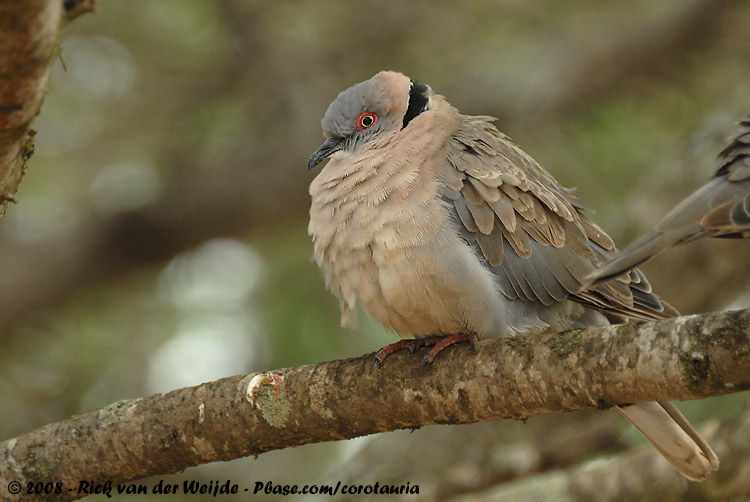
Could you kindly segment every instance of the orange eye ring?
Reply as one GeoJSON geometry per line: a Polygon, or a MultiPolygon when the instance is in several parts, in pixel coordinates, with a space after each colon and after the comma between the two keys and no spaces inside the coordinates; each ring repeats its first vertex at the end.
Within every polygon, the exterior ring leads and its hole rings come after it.
{"type": "Polygon", "coordinates": [[[378,115],[372,112],[366,111],[361,113],[358,117],[356,121],[356,126],[357,130],[361,131],[366,129],[376,124],[378,120],[378,115]]]}

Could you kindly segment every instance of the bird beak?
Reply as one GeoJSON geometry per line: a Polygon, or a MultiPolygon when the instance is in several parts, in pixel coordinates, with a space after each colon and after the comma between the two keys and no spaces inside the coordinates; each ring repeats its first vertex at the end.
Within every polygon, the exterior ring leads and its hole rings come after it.
{"type": "Polygon", "coordinates": [[[310,156],[308,163],[308,170],[310,170],[335,153],[343,149],[345,140],[342,138],[330,137],[310,156]]]}

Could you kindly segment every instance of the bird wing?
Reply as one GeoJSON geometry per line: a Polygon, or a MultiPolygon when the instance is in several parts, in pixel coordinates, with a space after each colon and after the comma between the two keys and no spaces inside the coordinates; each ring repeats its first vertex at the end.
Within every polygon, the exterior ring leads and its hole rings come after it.
{"type": "Polygon", "coordinates": [[[466,241],[477,249],[497,278],[502,293],[508,298],[552,304],[569,298],[606,313],[612,321],[621,322],[629,318],[651,319],[674,316],[677,312],[653,294],[646,278],[637,270],[609,282],[581,292],[582,281],[597,265],[607,260],[615,251],[614,243],[607,234],[582,214],[583,204],[531,158],[516,146],[490,122],[494,118],[462,116],[456,133],[449,144],[446,162],[442,170],[443,194],[458,229],[466,241]]]}

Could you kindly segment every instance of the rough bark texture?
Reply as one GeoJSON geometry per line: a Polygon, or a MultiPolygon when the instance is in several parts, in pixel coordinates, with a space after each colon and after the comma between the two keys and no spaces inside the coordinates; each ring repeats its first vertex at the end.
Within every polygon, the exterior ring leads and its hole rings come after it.
{"type": "Polygon", "coordinates": [[[63,5],[66,11],[65,16],[66,20],[70,21],[75,18],[84,13],[93,12],[95,8],[102,0],[63,0],[63,5]]]}
{"type": "Polygon", "coordinates": [[[18,187],[26,166],[26,162],[33,151],[33,133],[30,129],[31,123],[40,108],[51,63],[57,53],[59,33],[64,13],[63,3],[59,0],[30,0],[22,2],[3,1],[0,5],[0,18],[4,22],[0,35],[0,215],[4,213],[6,207],[18,187]]]}
{"type": "Polygon", "coordinates": [[[0,19],[2,26],[0,33],[0,217],[4,213],[8,203],[13,200],[33,150],[35,132],[30,127],[40,109],[51,66],[58,54],[60,33],[64,22],[92,9],[101,0],[35,0],[13,1],[5,0],[0,3],[0,19]]]}
{"type": "MultiPolygon", "coordinates": [[[[750,310],[572,331],[552,335],[483,341],[477,354],[461,346],[446,351],[436,363],[420,370],[417,358],[402,353],[390,357],[383,368],[374,370],[371,355],[269,372],[253,394],[253,404],[246,397],[249,382],[258,382],[257,375],[240,375],[148,398],[114,403],[109,407],[48,426],[0,444],[0,490],[17,480],[25,488],[29,482],[59,482],[64,489],[45,497],[50,500],[68,500],[80,497],[74,489],[80,480],[119,483],[157,474],[172,473],[194,465],[240,457],[303,444],[344,439],[374,433],[441,423],[466,423],[504,418],[520,418],[536,414],[654,400],[693,399],[750,389],[750,310]]],[[[21,494],[18,501],[33,497],[21,494]]]]}

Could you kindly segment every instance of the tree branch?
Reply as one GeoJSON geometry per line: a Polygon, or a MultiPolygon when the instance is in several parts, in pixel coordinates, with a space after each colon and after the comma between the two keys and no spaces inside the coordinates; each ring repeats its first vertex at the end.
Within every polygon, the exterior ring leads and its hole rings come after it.
{"type": "Polygon", "coordinates": [[[562,500],[566,501],[593,500],[600,502],[632,500],[658,500],[666,502],[689,501],[696,502],[741,499],[750,495],[750,442],[746,441],[750,433],[750,410],[740,415],[713,425],[705,436],[708,441],[716,446],[717,453],[722,460],[720,471],[702,483],[689,483],[659,454],[652,448],[643,448],[616,457],[536,475],[516,480],[480,493],[448,499],[444,502],[483,502],[547,500],[562,500]]]}
{"type": "Polygon", "coordinates": [[[3,29],[0,33],[0,216],[4,211],[7,203],[11,201],[25,170],[26,162],[33,151],[33,136],[30,132],[31,122],[39,111],[50,66],[56,54],[59,30],[63,14],[62,1],[31,0],[27,2],[3,2],[0,6],[0,17],[3,21],[3,29]]]}
{"type": "Polygon", "coordinates": [[[102,2],[102,0],[63,0],[63,4],[65,9],[65,17],[68,22],[83,14],[94,11],[96,6],[102,2]]]}
{"type": "Polygon", "coordinates": [[[0,2],[0,18],[4,24],[0,34],[0,217],[4,212],[8,202],[12,201],[25,170],[27,162],[33,152],[33,132],[30,125],[39,112],[51,66],[58,54],[60,33],[65,21],[91,9],[101,0],[26,0],[22,2],[0,2]]]}
{"type": "Polygon", "coordinates": [[[236,376],[143,399],[118,402],[100,410],[55,423],[0,444],[0,490],[11,482],[60,482],[66,490],[47,496],[47,500],[68,500],[80,497],[74,489],[80,480],[119,483],[157,474],[173,473],[198,464],[241,457],[304,444],[344,439],[381,432],[441,423],[465,423],[506,418],[521,418],[536,414],[654,400],[694,399],[750,389],[750,310],[746,310],[563,332],[551,335],[482,341],[478,354],[460,348],[446,351],[436,363],[420,370],[417,358],[400,353],[390,357],[382,369],[374,370],[371,355],[270,372],[236,376]],[[250,382],[258,383],[249,403],[246,395],[250,382]]]}

